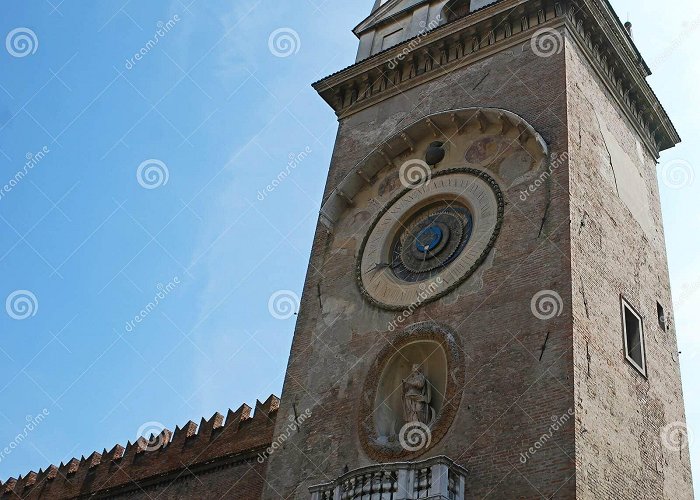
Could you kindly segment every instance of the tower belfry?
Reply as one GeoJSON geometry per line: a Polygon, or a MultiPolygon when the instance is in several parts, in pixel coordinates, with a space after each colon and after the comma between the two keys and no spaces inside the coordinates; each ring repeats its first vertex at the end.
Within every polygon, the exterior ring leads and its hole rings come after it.
{"type": "Polygon", "coordinates": [[[660,153],[681,140],[646,79],[651,72],[607,0],[377,0],[369,17],[353,29],[359,40],[357,63],[313,85],[339,118],[339,130],[317,227],[277,421],[278,450],[270,455],[264,497],[305,499],[624,498],[691,499],[693,494],[687,444],[680,431],[685,423],[675,331],[668,321],[672,305],[655,165],[660,153]]]}

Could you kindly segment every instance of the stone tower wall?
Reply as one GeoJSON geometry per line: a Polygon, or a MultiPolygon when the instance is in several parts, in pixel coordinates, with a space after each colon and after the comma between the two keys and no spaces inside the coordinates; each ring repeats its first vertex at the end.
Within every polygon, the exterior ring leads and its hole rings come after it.
{"type": "MultiPolygon", "coordinates": [[[[379,352],[405,326],[426,321],[441,324],[457,336],[464,354],[465,388],[449,433],[423,456],[447,455],[471,471],[467,483],[467,497],[539,498],[543,495],[569,499],[575,496],[574,431],[573,418],[553,433],[552,422],[573,412],[572,326],[567,313],[545,322],[531,312],[531,299],[541,290],[556,290],[566,304],[571,304],[568,172],[565,165],[553,172],[553,182],[546,182],[523,201],[520,196],[530,183],[512,185],[490,172],[499,182],[506,198],[504,226],[495,247],[480,272],[447,297],[417,310],[395,333],[386,327],[398,314],[371,306],[360,294],[353,274],[358,248],[370,222],[372,207],[385,205],[399,187],[396,168],[384,169],[370,187],[371,195],[348,208],[332,235],[320,223],[317,229],[283,393],[280,423],[289,415],[309,409],[313,415],[281,452],[271,457],[266,498],[308,498],[308,486],[335,479],[347,466],[350,470],[373,463],[359,440],[359,424],[366,416],[358,414],[364,384],[379,352]],[[536,453],[524,460],[521,455],[538,443],[536,453]]],[[[566,152],[568,146],[565,63],[563,52],[544,59],[534,54],[518,44],[342,119],[326,188],[325,199],[337,184],[380,143],[410,124],[433,113],[472,106],[502,108],[520,115],[544,137],[554,156],[566,152]]]]}
{"type": "Polygon", "coordinates": [[[672,304],[655,159],[643,145],[633,125],[577,44],[568,42],[566,51],[568,111],[570,131],[571,215],[575,380],[577,423],[577,446],[578,494],[580,498],[608,498],[631,499],[648,498],[693,499],[688,451],[684,443],[677,447],[668,424],[676,423],[676,429],[685,423],[678,353],[675,330],[665,331],[658,323],[657,302],[663,306],[668,317],[672,317],[672,304]],[[643,317],[647,352],[648,380],[624,359],[620,295],[625,297],[643,317]]]}

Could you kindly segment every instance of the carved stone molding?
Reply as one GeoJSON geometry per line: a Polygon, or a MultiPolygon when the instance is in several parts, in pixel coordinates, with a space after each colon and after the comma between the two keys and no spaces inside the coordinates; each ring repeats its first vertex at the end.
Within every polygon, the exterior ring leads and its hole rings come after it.
{"type": "Polygon", "coordinates": [[[674,146],[680,139],[668,116],[646,80],[651,72],[607,2],[603,0],[502,0],[386,50],[315,83],[314,87],[335,111],[338,117],[343,118],[409,89],[513,46],[529,44],[531,37],[541,29],[566,30],[571,36],[567,37],[581,47],[640,134],[651,154],[658,158],[659,152],[674,146]]]}
{"type": "Polygon", "coordinates": [[[510,45],[522,43],[542,24],[551,24],[554,20],[564,21],[564,2],[554,1],[501,0],[468,15],[388,49],[315,83],[314,87],[340,117],[349,115],[423,82],[444,75],[446,71],[471,63],[488,55],[494,50],[501,50],[500,45],[510,45]]]}
{"type": "Polygon", "coordinates": [[[578,45],[638,132],[646,146],[655,157],[659,157],[659,152],[672,147],[680,141],[680,137],[646,79],[652,73],[615,15],[606,3],[596,0],[573,0],[567,7],[566,24],[573,39],[578,45]]]}
{"type": "MultiPolygon", "coordinates": [[[[544,140],[531,125],[518,115],[507,110],[495,108],[465,108],[440,112],[423,118],[402,130],[380,144],[349,172],[331,193],[323,204],[320,211],[320,219],[330,232],[348,208],[353,206],[355,197],[363,190],[375,183],[377,174],[388,167],[399,170],[402,155],[416,155],[416,144],[426,137],[447,140],[451,138],[468,136],[497,135],[516,143],[533,158],[542,161],[549,156],[548,146],[544,140]]],[[[481,168],[489,163],[472,165],[481,168]]],[[[455,167],[464,166],[466,162],[462,162],[455,167]]]]}

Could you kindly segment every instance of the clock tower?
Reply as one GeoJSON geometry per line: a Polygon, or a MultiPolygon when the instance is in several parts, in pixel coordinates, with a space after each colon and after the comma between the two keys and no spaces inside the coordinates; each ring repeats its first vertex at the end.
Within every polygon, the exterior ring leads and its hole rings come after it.
{"type": "Polygon", "coordinates": [[[658,154],[681,140],[646,80],[651,72],[607,0],[377,0],[371,15],[353,30],[359,39],[357,63],[313,85],[338,116],[339,130],[322,204],[267,469],[264,497],[301,499],[628,498],[692,499],[692,490],[678,358],[656,172],[658,154]]]}

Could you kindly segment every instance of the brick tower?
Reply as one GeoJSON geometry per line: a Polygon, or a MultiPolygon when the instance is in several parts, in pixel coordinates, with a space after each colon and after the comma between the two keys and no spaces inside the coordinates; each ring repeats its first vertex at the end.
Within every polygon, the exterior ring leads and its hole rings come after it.
{"type": "Polygon", "coordinates": [[[360,41],[356,64],[318,82],[314,87],[339,117],[339,130],[325,191],[268,464],[264,499],[544,498],[689,499],[693,498],[680,376],[656,172],[658,154],[681,140],[646,80],[650,71],[607,0],[377,0],[371,15],[354,30],[360,41]]]}

